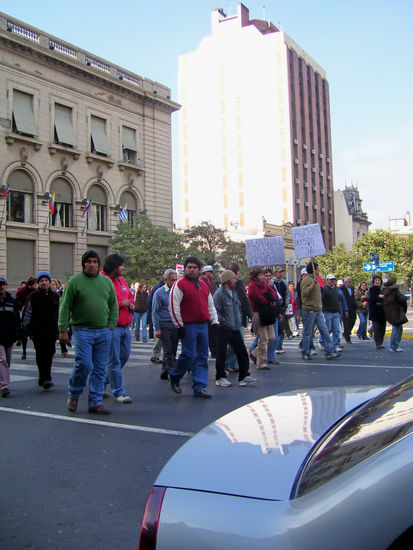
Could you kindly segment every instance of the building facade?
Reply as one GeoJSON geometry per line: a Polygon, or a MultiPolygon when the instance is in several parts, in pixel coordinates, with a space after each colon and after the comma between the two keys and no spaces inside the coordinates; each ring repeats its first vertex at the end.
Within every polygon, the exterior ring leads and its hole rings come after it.
{"type": "Polygon", "coordinates": [[[270,22],[249,18],[249,10],[239,2],[236,15],[227,16],[222,9],[212,10],[212,34],[203,38],[196,51],[180,56],[178,72],[178,101],[183,105],[179,115],[180,201],[180,224],[186,227],[208,219],[217,226],[251,235],[255,235],[263,217],[273,224],[290,223],[294,225],[320,223],[326,248],[330,249],[334,244],[333,179],[332,175],[329,88],[324,70],[285,33],[270,22]]]}
{"type": "Polygon", "coordinates": [[[95,248],[103,258],[108,251],[108,241],[121,218],[133,226],[139,213],[147,214],[153,223],[172,228],[171,123],[171,115],[179,106],[170,99],[170,90],[163,85],[127,71],[27,24],[0,13],[0,66],[2,77],[0,84],[0,273],[7,275],[10,288],[16,288],[20,281],[40,270],[50,270],[53,276],[61,280],[80,269],[80,259],[86,248],[95,248]]]}
{"type": "Polygon", "coordinates": [[[346,186],[344,190],[338,190],[334,192],[335,228],[336,244],[343,242],[347,250],[350,250],[358,239],[368,232],[371,222],[369,222],[367,214],[362,209],[362,203],[358,188],[352,185],[346,186]]]}

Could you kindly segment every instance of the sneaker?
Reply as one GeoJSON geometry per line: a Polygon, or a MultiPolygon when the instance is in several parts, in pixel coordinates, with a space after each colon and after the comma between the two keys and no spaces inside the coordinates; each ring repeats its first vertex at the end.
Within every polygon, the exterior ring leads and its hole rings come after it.
{"type": "Polygon", "coordinates": [[[162,364],[163,361],[159,358],[153,357],[151,357],[150,361],[153,363],[158,364],[162,364]]]}
{"type": "Polygon", "coordinates": [[[284,354],[285,352],[286,351],[282,349],[280,350],[276,350],[276,353],[279,354],[284,354]]]}
{"type": "Polygon", "coordinates": [[[302,354],[302,359],[305,360],[312,360],[312,359],[311,355],[310,355],[303,353],[302,354]]]}
{"type": "Polygon", "coordinates": [[[317,354],[316,350],[315,349],[311,349],[313,350],[310,350],[310,355],[312,356],[316,356],[317,354]]]}
{"type": "Polygon", "coordinates": [[[232,386],[231,382],[226,378],[224,377],[221,378],[216,380],[216,386],[227,387],[228,387],[232,386]]]}
{"type": "Polygon", "coordinates": [[[195,392],[193,393],[194,397],[199,398],[209,398],[213,397],[204,390],[201,391],[195,392]]]}
{"type": "Polygon", "coordinates": [[[327,354],[325,357],[325,359],[330,360],[336,358],[340,357],[339,356],[339,354],[334,352],[333,353],[327,354]]]}
{"type": "Polygon", "coordinates": [[[78,404],[78,399],[71,397],[69,397],[67,401],[67,406],[68,410],[72,412],[76,412],[78,404]]]}
{"type": "Polygon", "coordinates": [[[255,365],[257,361],[257,360],[255,356],[251,353],[250,352],[249,356],[251,360],[255,365]]]}
{"type": "Polygon", "coordinates": [[[342,348],[338,346],[339,347],[337,347],[333,350],[338,353],[343,351],[343,348],[342,348]]]}
{"type": "Polygon", "coordinates": [[[107,409],[101,404],[87,408],[90,413],[93,413],[101,415],[107,415],[112,414],[109,412],[111,411],[107,409]]]}
{"type": "Polygon", "coordinates": [[[268,364],[273,364],[277,365],[281,364],[280,361],[276,360],[268,360],[268,362],[267,360],[268,364]]]}
{"type": "Polygon", "coordinates": [[[54,384],[50,381],[45,381],[42,385],[45,390],[47,390],[54,386],[54,384]]]}
{"type": "Polygon", "coordinates": [[[256,384],[258,380],[250,376],[247,376],[238,382],[239,387],[240,386],[251,386],[256,384]]]}
{"type": "Polygon", "coordinates": [[[261,366],[256,366],[256,369],[259,370],[271,370],[271,366],[270,368],[268,365],[265,365],[261,366]]]}
{"type": "Polygon", "coordinates": [[[10,392],[8,388],[3,388],[5,389],[1,390],[1,396],[5,398],[9,396],[10,394],[10,392]]]}
{"type": "Polygon", "coordinates": [[[402,352],[403,350],[399,347],[394,350],[396,352],[402,352]]]}
{"type": "Polygon", "coordinates": [[[120,395],[115,398],[115,400],[116,402],[121,403],[132,403],[132,398],[126,395],[120,395]]]}
{"type": "Polygon", "coordinates": [[[102,396],[104,399],[105,397],[105,399],[110,397],[110,394],[106,391],[105,391],[102,396]]]}
{"type": "Polygon", "coordinates": [[[385,346],[383,345],[378,345],[377,344],[376,349],[380,350],[381,349],[385,349],[385,346]]]}

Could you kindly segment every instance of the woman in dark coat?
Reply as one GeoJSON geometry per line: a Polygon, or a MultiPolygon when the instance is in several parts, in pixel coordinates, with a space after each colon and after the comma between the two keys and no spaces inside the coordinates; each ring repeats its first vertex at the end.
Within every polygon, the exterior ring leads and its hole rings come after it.
{"type": "Polygon", "coordinates": [[[395,277],[390,277],[384,286],[384,312],[387,323],[388,321],[392,326],[392,331],[389,350],[392,352],[400,352],[403,350],[399,347],[403,332],[403,324],[407,322],[406,312],[407,310],[407,299],[400,291],[395,277]]]}
{"type": "Polygon", "coordinates": [[[383,341],[386,327],[386,320],[384,312],[384,295],[382,291],[382,279],[380,275],[375,275],[373,278],[372,285],[369,289],[368,295],[369,317],[373,324],[374,338],[376,345],[376,349],[384,349],[383,341]]]}

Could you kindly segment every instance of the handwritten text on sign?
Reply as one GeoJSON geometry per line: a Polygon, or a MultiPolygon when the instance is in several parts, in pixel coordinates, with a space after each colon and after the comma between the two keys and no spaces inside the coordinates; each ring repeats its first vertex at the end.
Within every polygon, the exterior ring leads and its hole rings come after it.
{"type": "Polygon", "coordinates": [[[251,239],[246,240],[246,250],[248,267],[259,266],[268,266],[280,264],[285,265],[284,241],[283,237],[269,237],[271,238],[251,239]]]}
{"type": "Polygon", "coordinates": [[[297,259],[301,259],[314,256],[323,255],[326,253],[319,223],[291,228],[291,232],[297,259]]]}

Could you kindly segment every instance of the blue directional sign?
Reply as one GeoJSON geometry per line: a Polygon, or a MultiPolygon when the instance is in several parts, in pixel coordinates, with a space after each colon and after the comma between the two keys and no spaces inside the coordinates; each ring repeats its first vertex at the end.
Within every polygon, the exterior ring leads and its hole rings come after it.
{"type": "Polygon", "coordinates": [[[381,262],[377,265],[373,262],[365,262],[363,265],[363,271],[366,272],[375,272],[373,271],[381,272],[394,271],[394,262],[390,261],[386,261],[388,262],[381,262]]]}

